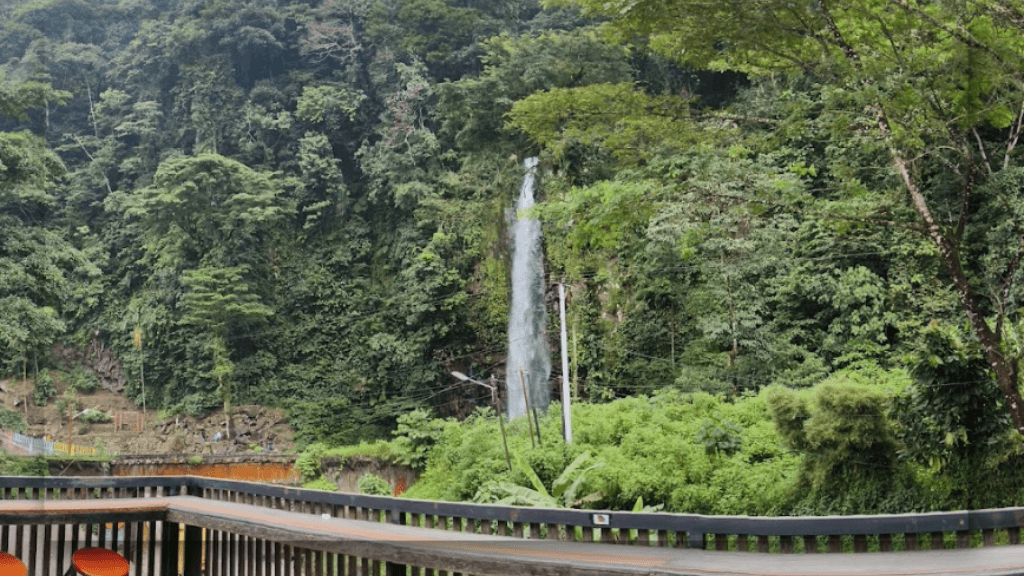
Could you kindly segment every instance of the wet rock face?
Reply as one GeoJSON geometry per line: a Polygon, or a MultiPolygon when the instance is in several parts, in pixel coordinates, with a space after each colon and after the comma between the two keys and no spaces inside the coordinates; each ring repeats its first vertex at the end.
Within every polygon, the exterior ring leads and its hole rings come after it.
{"type": "Polygon", "coordinates": [[[220,454],[277,452],[291,447],[291,433],[281,410],[252,405],[236,407],[232,412],[230,426],[224,414],[195,418],[186,416],[166,419],[156,424],[156,432],[162,436],[166,444],[181,445],[180,449],[163,450],[161,452],[201,454],[220,454]]]}
{"type": "Polygon", "coordinates": [[[126,381],[120,362],[114,355],[112,350],[101,346],[95,341],[86,348],[79,348],[64,346],[57,346],[53,348],[52,353],[54,360],[62,370],[69,371],[79,365],[94,373],[101,387],[112,392],[121,393],[124,389],[126,381]]]}

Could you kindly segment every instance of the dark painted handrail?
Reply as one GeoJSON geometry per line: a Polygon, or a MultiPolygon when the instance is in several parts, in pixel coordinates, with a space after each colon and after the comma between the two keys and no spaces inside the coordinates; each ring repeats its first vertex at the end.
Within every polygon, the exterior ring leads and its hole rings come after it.
{"type": "Polygon", "coordinates": [[[945,547],[947,539],[959,549],[972,546],[972,534],[979,534],[981,545],[1020,544],[1020,529],[1024,524],[1024,508],[883,515],[812,517],[758,517],[534,508],[432,501],[310,490],[284,486],[190,476],[175,477],[0,477],[0,498],[10,498],[12,490],[19,492],[18,498],[41,499],[50,491],[80,494],[63,497],[134,497],[142,489],[159,489],[163,495],[189,495],[310,513],[462,531],[471,531],[536,538],[677,547],[793,552],[799,537],[806,552],[817,552],[820,547],[835,553],[851,547],[855,551],[867,551],[869,536],[879,550],[945,547]]]}
{"type": "MultiPolygon", "coordinates": [[[[622,531],[636,530],[647,531],[649,540],[659,540],[661,546],[677,546],[682,544],[681,534],[687,534],[686,545],[692,548],[704,548],[709,545],[708,536],[715,538],[714,548],[723,549],[722,536],[753,537],[759,539],[770,537],[834,537],[853,536],[855,548],[859,539],[864,536],[929,535],[935,547],[937,534],[955,533],[958,547],[970,547],[970,532],[982,532],[982,545],[995,545],[993,530],[1006,530],[1008,544],[1019,544],[1020,529],[1024,524],[1024,507],[983,510],[902,514],[813,517],[759,517],[555,509],[428,501],[300,489],[227,480],[191,477],[192,494],[199,495],[205,490],[282,499],[316,504],[384,511],[394,513],[526,525],[542,525],[603,530],[617,529],[621,534],[600,538],[605,542],[624,542],[622,531]]],[[[836,542],[829,542],[830,551],[836,551],[836,542]]],[[[781,540],[781,546],[785,552],[788,542],[781,540]]],[[[911,537],[911,549],[919,547],[911,537]]],[[[763,550],[765,542],[758,542],[758,549],[763,550]]],[[[881,548],[888,548],[882,537],[881,548]]]]}

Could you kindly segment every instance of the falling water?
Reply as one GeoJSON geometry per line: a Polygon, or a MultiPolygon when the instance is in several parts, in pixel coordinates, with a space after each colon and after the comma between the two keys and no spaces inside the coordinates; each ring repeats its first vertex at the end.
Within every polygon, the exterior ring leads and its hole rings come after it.
{"type": "Polygon", "coordinates": [[[530,405],[540,411],[545,411],[550,401],[548,382],[550,371],[550,360],[545,331],[546,313],[544,305],[543,274],[541,244],[541,226],[537,219],[525,216],[524,212],[534,205],[534,185],[538,158],[528,158],[525,162],[526,172],[517,203],[517,217],[513,225],[512,256],[512,297],[509,324],[509,344],[507,366],[508,415],[510,419],[526,414],[527,410],[523,384],[525,382],[530,405]]]}

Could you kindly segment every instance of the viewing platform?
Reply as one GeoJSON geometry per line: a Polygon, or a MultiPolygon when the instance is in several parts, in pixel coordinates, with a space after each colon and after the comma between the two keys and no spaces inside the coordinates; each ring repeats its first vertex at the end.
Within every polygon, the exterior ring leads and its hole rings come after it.
{"type": "Polygon", "coordinates": [[[527,508],[423,501],[318,491],[188,476],[184,477],[81,478],[1,477],[0,487],[0,544],[27,565],[29,576],[64,575],[74,550],[94,546],[114,550],[129,559],[133,576],[369,576],[460,574],[471,575],[696,575],[719,574],[770,575],[1024,575],[1024,549],[1018,544],[1024,508],[968,512],[814,518],[760,518],[527,508]]]}

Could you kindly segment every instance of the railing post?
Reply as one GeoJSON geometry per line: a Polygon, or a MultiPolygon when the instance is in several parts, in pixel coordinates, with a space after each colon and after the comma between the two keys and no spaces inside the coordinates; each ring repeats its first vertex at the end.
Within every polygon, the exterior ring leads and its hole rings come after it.
{"type": "Polygon", "coordinates": [[[203,544],[202,536],[203,528],[186,524],[184,538],[184,576],[200,576],[202,572],[202,566],[203,544]]]}
{"type": "Polygon", "coordinates": [[[178,523],[165,521],[162,524],[161,551],[161,565],[159,576],[176,576],[178,573],[179,529],[178,523]]]}
{"type": "MultiPolygon", "coordinates": [[[[408,570],[406,565],[392,562],[387,562],[385,565],[385,572],[386,576],[407,576],[408,570]]],[[[400,511],[388,510],[386,513],[388,522],[401,525],[406,525],[406,514],[400,511]]]]}

